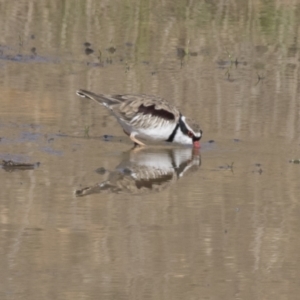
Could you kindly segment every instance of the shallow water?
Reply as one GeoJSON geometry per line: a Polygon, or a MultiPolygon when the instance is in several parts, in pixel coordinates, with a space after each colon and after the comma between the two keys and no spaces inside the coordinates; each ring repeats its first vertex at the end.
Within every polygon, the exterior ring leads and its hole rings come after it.
{"type": "Polygon", "coordinates": [[[299,71],[299,51],[300,5],[292,1],[237,1],[225,2],[203,1],[52,1],[0,1],[0,82],[1,86],[0,135],[0,159],[24,163],[34,163],[34,169],[0,168],[0,299],[298,299],[300,270],[299,253],[299,187],[300,165],[288,161],[300,158],[299,71]],[[199,121],[204,133],[200,154],[186,148],[156,145],[140,150],[131,150],[132,145],[114,118],[105,108],[74,95],[78,87],[100,93],[139,93],[160,95],[179,107],[187,115],[199,121]],[[86,47],[95,51],[87,55],[86,47]]]}

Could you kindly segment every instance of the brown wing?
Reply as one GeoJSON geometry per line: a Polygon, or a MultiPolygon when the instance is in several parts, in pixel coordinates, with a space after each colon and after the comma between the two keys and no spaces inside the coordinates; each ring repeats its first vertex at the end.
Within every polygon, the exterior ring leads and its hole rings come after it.
{"type": "Polygon", "coordinates": [[[113,112],[116,117],[134,125],[144,127],[149,127],[150,125],[159,126],[166,122],[178,122],[180,114],[177,108],[171,105],[166,101],[160,97],[148,95],[110,95],[98,94],[83,90],[78,90],[77,95],[91,99],[99,103],[104,105],[113,112]]]}
{"type": "Polygon", "coordinates": [[[145,95],[121,95],[115,96],[119,100],[121,104],[116,106],[112,107],[113,112],[125,121],[130,122],[134,125],[138,125],[143,127],[147,127],[151,123],[155,122],[157,125],[163,122],[177,122],[179,118],[180,114],[177,108],[171,105],[163,99],[158,97],[145,95]]]}
{"type": "Polygon", "coordinates": [[[143,104],[141,105],[140,105],[137,112],[143,115],[149,115],[161,118],[167,120],[175,120],[175,114],[165,109],[157,109],[154,104],[152,105],[146,106],[143,104]]]}

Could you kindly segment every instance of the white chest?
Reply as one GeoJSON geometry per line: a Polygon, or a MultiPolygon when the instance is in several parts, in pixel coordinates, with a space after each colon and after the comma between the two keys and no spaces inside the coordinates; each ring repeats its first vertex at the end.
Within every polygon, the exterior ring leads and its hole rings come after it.
{"type": "Polygon", "coordinates": [[[165,122],[161,125],[163,126],[151,127],[140,127],[134,126],[129,123],[124,122],[123,120],[119,120],[119,122],[125,131],[129,134],[134,134],[138,137],[145,139],[160,140],[167,140],[173,131],[176,126],[176,124],[169,122],[165,122]]]}
{"type": "Polygon", "coordinates": [[[167,140],[172,133],[174,129],[176,126],[176,124],[169,123],[165,123],[164,126],[152,128],[134,128],[133,131],[136,132],[139,137],[147,139],[160,140],[167,140]]]}

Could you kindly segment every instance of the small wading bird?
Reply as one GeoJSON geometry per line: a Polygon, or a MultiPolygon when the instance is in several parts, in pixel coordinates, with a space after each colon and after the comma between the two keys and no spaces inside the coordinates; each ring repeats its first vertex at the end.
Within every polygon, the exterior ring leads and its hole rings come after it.
{"type": "Polygon", "coordinates": [[[75,93],[79,96],[93,100],[103,105],[110,110],[117,119],[124,131],[136,145],[145,146],[139,139],[173,142],[181,144],[191,144],[196,148],[200,148],[200,140],[202,136],[202,131],[199,125],[192,120],[183,116],[177,108],[169,103],[165,100],[159,97],[146,95],[98,95],[88,91],[83,90],[79,90],[75,93]]]}

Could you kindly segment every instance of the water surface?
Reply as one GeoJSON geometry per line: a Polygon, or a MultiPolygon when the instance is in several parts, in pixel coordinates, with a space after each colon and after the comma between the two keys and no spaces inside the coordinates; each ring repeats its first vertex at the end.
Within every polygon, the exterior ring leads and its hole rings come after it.
{"type": "Polygon", "coordinates": [[[299,292],[299,187],[300,165],[288,161],[300,158],[299,77],[299,47],[300,5],[292,1],[233,1],[229,2],[199,1],[25,1],[1,1],[0,14],[0,82],[1,86],[0,135],[0,159],[26,163],[41,163],[30,170],[0,168],[0,299],[297,299],[299,292]],[[183,113],[199,121],[204,132],[200,154],[186,148],[155,146],[139,151],[131,150],[132,144],[106,109],[74,95],[79,87],[101,93],[139,93],[160,95],[179,107],[183,113]]]}

